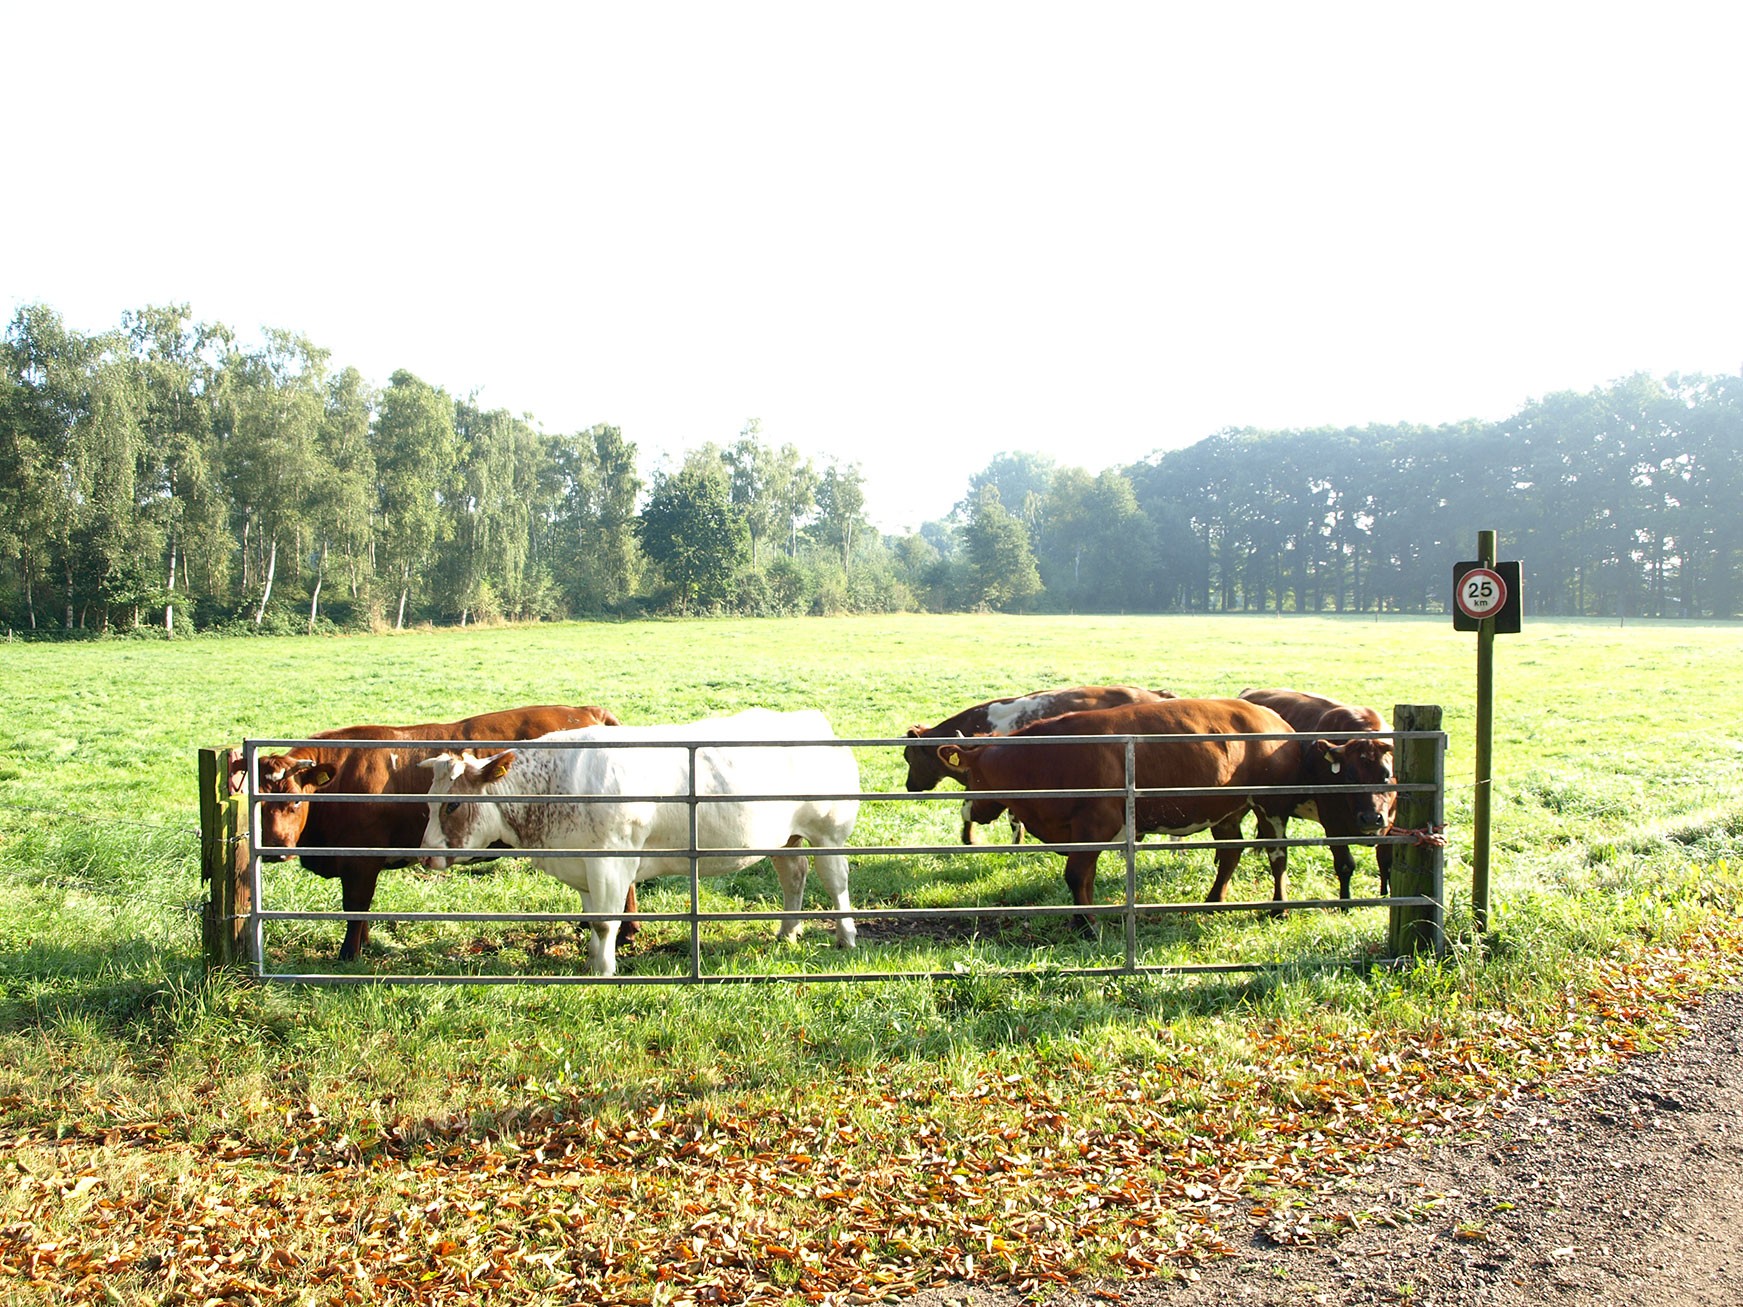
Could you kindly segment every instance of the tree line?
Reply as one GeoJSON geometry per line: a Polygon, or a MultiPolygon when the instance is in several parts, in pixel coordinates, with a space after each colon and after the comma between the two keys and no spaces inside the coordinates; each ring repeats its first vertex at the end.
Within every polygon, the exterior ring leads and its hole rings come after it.
{"type": "Polygon", "coordinates": [[[1533,613],[1734,618],[1743,604],[1743,532],[1735,509],[1743,481],[1743,378],[1638,375],[1585,394],[1551,394],[1503,422],[1286,431],[1231,430],[1123,468],[1093,472],[1032,453],[1003,453],[972,478],[950,515],[895,537],[870,527],[860,468],[767,443],[753,419],[728,444],[704,443],[644,476],[636,446],[610,424],[559,435],[398,370],[379,388],[297,333],[270,330],[251,343],[174,305],[127,312],[116,330],[81,335],[44,304],[18,309],[6,332],[0,381],[0,622],[35,633],[235,629],[283,632],[650,613],[783,615],[916,609],[1089,612],[1440,612],[1450,600],[1450,562],[1471,555],[1479,526],[1499,530],[1505,555],[1523,560],[1527,605],[1533,613]]]}

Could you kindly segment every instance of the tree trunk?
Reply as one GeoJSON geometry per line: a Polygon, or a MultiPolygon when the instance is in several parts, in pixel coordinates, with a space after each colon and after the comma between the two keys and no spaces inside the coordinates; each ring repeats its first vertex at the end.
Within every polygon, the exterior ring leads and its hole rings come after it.
{"type": "Polygon", "coordinates": [[[169,552],[169,570],[166,591],[166,601],[164,609],[164,628],[168,637],[174,638],[173,596],[176,579],[177,550],[175,542],[172,536],[169,552]]]}
{"type": "Polygon", "coordinates": [[[315,583],[312,589],[309,617],[308,631],[312,635],[318,615],[318,604],[320,592],[324,581],[324,568],[327,556],[327,545],[324,540],[316,567],[315,583]]]}
{"type": "Polygon", "coordinates": [[[30,552],[26,549],[20,552],[20,562],[30,629],[34,632],[37,628],[37,621],[34,606],[34,593],[30,552]]]}
{"type": "Polygon", "coordinates": [[[395,627],[396,630],[403,630],[404,622],[404,614],[410,585],[403,585],[399,601],[395,627]]]}
{"type": "Polygon", "coordinates": [[[276,537],[272,542],[266,568],[266,574],[262,594],[255,620],[257,628],[262,624],[265,610],[268,604],[273,586],[276,567],[276,537]]]}

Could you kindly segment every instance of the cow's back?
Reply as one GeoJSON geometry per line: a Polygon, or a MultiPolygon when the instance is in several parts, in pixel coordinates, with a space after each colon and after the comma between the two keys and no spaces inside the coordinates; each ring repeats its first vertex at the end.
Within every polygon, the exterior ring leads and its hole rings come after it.
{"type": "MultiPolygon", "coordinates": [[[[1013,733],[1011,739],[1089,735],[1177,736],[1292,734],[1289,724],[1265,706],[1230,698],[1172,698],[1066,714],[1036,722],[1013,733]]],[[[1252,741],[1233,739],[1163,741],[1144,740],[1137,749],[1137,783],[1142,789],[1268,783],[1253,776],[1293,767],[1293,739],[1252,741]],[[1291,756],[1272,767],[1270,760],[1283,751],[1291,756]]],[[[998,761],[1009,760],[1019,776],[1067,771],[1075,785],[1079,776],[1091,776],[1081,784],[1084,789],[1124,784],[1124,748],[1117,745],[1013,746],[996,752],[998,761]]]]}
{"type": "Polygon", "coordinates": [[[1287,721],[1297,732],[1330,731],[1384,731],[1390,729],[1376,709],[1349,705],[1326,697],[1288,689],[1249,688],[1240,692],[1241,699],[1271,708],[1287,721]]]}
{"type": "MultiPolygon", "coordinates": [[[[536,738],[553,730],[617,721],[607,710],[591,706],[540,705],[481,714],[454,722],[401,725],[363,724],[323,731],[308,738],[326,740],[498,741],[536,738]]],[[[348,747],[335,743],[289,750],[290,756],[307,758],[333,769],[333,779],[319,789],[321,793],[375,795],[428,793],[432,774],[422,764],[441,750],[433,748],[348,747]]],[[[409,803],[354,804],[316,802],[311,802],[300,836],[290,846],[411,847],[418,845],[427,815],[421,806],[409,803]]],[[[331,875],[340,859],[320,856],[302,859],[311,871],[331,875]]],[[[392,859],[384,865],[401,865],[411,859],[392,859]]]]}
{"type": "Polygon", "coordinates": [[[1157,692],[1137,687],[1092,685],[1038,693],[995,701],[981,706],[986,730],[993,734],[1008,735],[1033,722],[1067,713],[1095,711],[1121,706],[1162,701],[1163,696],[1157,692]]]}
{"type": "MultiPolygon", "coordinates": [[[[1009,735],[1035,722],[1070,712],[1090,711],[1137,703],[1156,702],[1173,697],[1170,693],[1128,686],[1086,685],[1005,698],[974,705],[930,727],[911,727],[906,736],[921,741],[956,736],[1009,735]]],[[[961,772],[942,763],[934,746],[921,743],[906,746],[903,754],[909,770],[904,786],[910,793],[933,789],[946,775],[962,781],[961,772]]]]}
{"type": "MultiPolygon", "coordinates": [[[[1123,790],[1126,782],[1126,745],[1117,741],[1065,742],[1063,736],[1135,736],[1136,787],[1145,790],[1202,790],[1194,795],[1155,795],[1137,798],[1138,830],[1188,833],[1219,824],[1257,801],[1246,790],[1291,784],[1298,764],[1298,742],[1286,722],[1266,707],[1236,699],[1171,699],[1058,716],[1034,723],[1004,738],[957,745],[957,755],[975,790],[1123,790]],[[1229,738],[1249,735],[1273,737],[1261,739],[1229,738]]],[[[1116,794],[1003,799],[1024,825],[1049,842],[1111,839],[1124,825],[1124,795],[1116,794]]]]}
{"type": "MultiPolygon", "coordinates": [[[[772,741],[836,739],[825,717],[814,709],[790,713],[752,710],[732,717],[685,724],[566,730],[544,737],[540,744],[605,744],[625,747],[524,748],[505,780],[486,787],[486,792],[623,796],[621,803],[504,804],[523,848],[689,848],[689,803],[655,801],[658,796],[690,793],[690,743],[709,740],[772,741]]],[[[860,786],[857,765],[848,747],[711,746],[695,750],[697,794],[857,796],[860,786]]],[[[796,831],[819,844],[838,844],[852,829],[860,805],[854,796],[698,804],[698,841],[701,847],[779,847],[796,831]]],[[[687,870],[688,858],[643,859],[641,877],[687,870]]],[[[704,871],[756,860],[703,859],[704,871]]]]}

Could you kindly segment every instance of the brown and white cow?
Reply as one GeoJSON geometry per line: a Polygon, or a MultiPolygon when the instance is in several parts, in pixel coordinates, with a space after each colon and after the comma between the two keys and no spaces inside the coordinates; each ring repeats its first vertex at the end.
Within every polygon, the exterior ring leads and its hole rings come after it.
{"type": "MultiPolygon", "coordinates": [[[[1293,690],[1249,688],[1241,692],[1240,698],[1269,708],[1284,718],[1296,732],[1315,738],[1303,747],[1303,782],[1313,786],[1358,784],[1389,785],[1395,782],[1391,739],[1330,740],[1318,737],[1326,733],[1390,731],[1387,721],[1373,708],[1346,705],[1330,699],[1293,690]]],[[[1396,812],[1396,792],[1378,790],[1370,792],[1305,793],[1296,803],[1290,815],[1318,822],[1329,838],[1378,837],[1393,828],[1396,812]]],[[[1342,899],[1350,899],[1354,859],[1350,845],[1337,843],[1330,849],[1342,899]]],[[[1375,845],[1381,897],[1389,893],[1392,845],[1375,845]]]]}
{"type": "MultiPolygon", "coordinates": [[[[920,740],[966,736],[1007,735],[1035,721],[1065,713],[1100,709],[1128,704],[1155,702],[1176,697],[1173,693],[1125,686],[1086,685],[989,701],[964,710],[931,727],[915,725],[906,730],[906,738],[920,740]]],[[[910,793],[930,791],[948,776],[967,784],[964,772],[943,762],[935,745],[920,743],[906,746],[903,753],[908,766],[905,788],[910,793]]],[[[970,818],[970,804],[965,802],[960,840],[965,844],[974,843],[974,825],[990,823],[1004,806],[984,801],[971,806],[982,815],[970,818]]],[[[1013,817],[1014,840],[1021,842],[1024,827],[1013,817]]]]}
{"type": "MultiPolygon", "coordinates": [[[[338,744],[302,747],[258,758],[261,794],[428,794],[432,772],[421,764],[441,750],[345,747],[338,744]]],[[[296,847],[415,848],[420,844],[427,816],[425,806],[412,803],[312,803],[306,800],[260,805],[261,851],[296,847]]],[[[533,739],[554,731],[594,725],[619,725],[612,713],[594,706],[537,705],[486,713],[451,722],[399,726],[360,725],[318,732],[308,738],[328,740],[407,740],[516,741],[533,739]]],[[[414,864],[419,858],[371,854],[299,856],[309,872],[340,881],[344,911],[369,911],[381,869],[414,864]]],[[[369,921],[350,920],[339,954],[340,961],[354,960],[369,940],[369,921]]],[[[237,750],[230,759],[231,788],[239,792],[246,784],[245,761],[237,750]]],[[[634,913],[633,890],[625,911],[634,913]]]]}
{"type": "MultiPolygon", "coordinates": [[[[1271,735],[1282,739],[1142,739],[1135,746],[1136,786],[1141,789],[1205,789],[1205,794],[1138,798],[1135,809],[1137,833],[1190,834],[1209,829],[1217,840],[1240,840],[1242,819],[1249,810],[1259,813],[1261,837],[1281,838],[1290,810],[1277,805],[1290,800],[1250,794],[1250,788],[1296,785],[1300,772],[1300,747],[1287,722],[1270,709],[1237,698],[1175,699],[1060,715],[1030,724],[1004,740],[960,741],[936,747],[943,764],[964,774],[971,790],[1120,789],[1125,786],[1125,748],[1121,743],[1022,744],[1026,738],[1078,735],[1221,736],[1271,735]]],[[[1115,795],[1089,798],[1018,798],[999,800],[1029,830],[1047,843],[1105,842],[1119,838],[1125,827],[1125,798],[1115,795]]],[[[1065,879],[1075,904],[1092,904],[1098,854],[1091,850],[1066,854],[1065,879]]],[[[1236,844],[1216,850],[1216,874],[1206,901],[1221,902],[1242,850],[1236,844]]],[[[1274,880],[1274,901],[1286,898],[1286,850],[1279,846],[1266,850],[1274,880]]]]}
{"type": "MultiPolygon", "coordinates": [[[[826,717],[815,709],[779,713],[757,707],[723,718],[686,724],[563,731],[545,737],[540,743],[479,758],[469,751],[439,756],[426,765],[435,775],[422,842],[430,849],[477,849],[501,842],[521,850],[535,866],[581,891],[587,912],[613,911],[638,879],[674,874],[718,875],[752,865],[772,849],[786,912],[801,911],[807,872],[806,842],[815,848],[815,868],[836,911],[836,947],[855,947],[845,851],[860,808],[858,767],[851,750],[839,745],[826,717]],[[577,804],[496,800],[495,796],[596,796],[596,801],[577,804]],[[690,806],[680,800],[694,785],[696,794],[734,798],[690,806]],[[545,849],[595,850],[600,857],[543,856],[545,849]],[[814,742],[792,747],[768,747],[769,741],[814,742]],[[711,850],[693,864],[685,849],[711,850]],[[638,747],[585,747],[600,742],[638,747]]],[[[618,921],[596,921],[587,939],[593,973],[615,975],[618,921]]],[[[788,917],[777,932],[783,942],[797,938],[803,923],[788,917]]],[[[431,866],[446,866],[448,852],[428,856],[431,866]]]]}

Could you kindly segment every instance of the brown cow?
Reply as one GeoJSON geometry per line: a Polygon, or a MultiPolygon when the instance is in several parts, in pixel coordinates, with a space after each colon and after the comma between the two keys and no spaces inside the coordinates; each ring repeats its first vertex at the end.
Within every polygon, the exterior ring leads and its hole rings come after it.
{"type": "MultiPolygon", "coordinates": [[[[1174,693],[1123,686],[1087,685],[1000,699],[972,706],[930,727],[915,725],[906,730],[907,739],[933,739],[941,737],[1007,735],[1032,722],[1064,713],[1173,699],[1174,693]]],[[[904,788],[911,793],[930,791],[948,776],[967,784],[964,771],[941,762],[936,746],[915,743],[904,748],[908,771],[904,788]]],[[[980,815],[970,818],[970,804],[965,802],[960,840],[965,844],[974,843],[974,825],[990,823],[1004,807],[984,800],[971,806],[980,815]]],[[[1023,826],[1013,818],[1014,839],[1021,843],[1023,826]]]]}
{"type": "MultiPolygon", "coordinates": [[[[258,758],[261,794],[427,794],[432,773],[420,764],[441,750],[308,746],[258,758]]],[[[314,803],[303,801],[260,805],[261,849],[298,847],[415,848],[420,844],[427,815],[426,806],[412,803],[314,803]]],[[[522,741],[572,727],[620,724],[610,712],[594,706],[538,705],[482,714],[453,722],[404,726],[362,725],[318,732],[308,738],[344,740],[522,741]]],[[[344,911],[369,911],[381,869],[415,864],[419,858],[366,854],[300,856],[305,868],[319,876],[339,879],[344,911]]],[[[349,920],[338,958],[354,960],[368,941],[369,921],[349,920]]],[[[246,782],[244,761],[238,750],[231,756],[231,787],[239,791],[246,782]]],[[[634,913],[633,890],[625,911],[634,913]]]]}
{"type": "MultiPolygon", "coordinates": [[[[1391,739],[1354,739],[1335,742],[1317,737],[1303,750],[1305,783],[1316,786],[1343,784],[1391,785],[1395,780],[1391,739]]],[[[1240,698],[1269,707],[1303,735],[1354,731],[1385,732],[1391,729],[1376,709],[1346,705],[1324,697],[1283,689],[1248,689],[1242,691],[1240,698]]],[[[1295,804],[1291,815],[1319,822],[1328,838],[1384,835],[1394,825],[1397,793],[1389,791],[1306,794],[1295,804]]],[[[1342,899],[1349,899],[1355,862],[1349,844],[1332,845],[1332,857],[1342,899]]],[[[1381,897],[1388,895],[1393,846],[1381,843],[1375,847],[1381,897]]]]}
{"type": "MultiPolygon", "coordinates": [[[[1125,746],[1113,743],[1026,745],[1016,742],[1033,737],[1085,735],[1291,735],[1289,724],[1270,709],[1238,698],[1164,700],[1062,715],[1039,721],[1012,733],[1009,740],[963,741],[939,747],[942,762],[965,772],[970,790],[1124,789],[1125,746]]],[[[1300,744],[1292,738],[1187,740],[1143,739],[1135,744],[1136,786],[1141,789],[1204,788],[1212,794],[1139,798],[1136,802],[1137,833],[1192,834],[1209,828],[1218,840],[1240,840],[1242,818],[1253,809],[1271,838],[1281,838],[1290,809],[1276,806],[1288,799],[1249,795],[1248,787],[1294,786],[1300,774],[1300,744]]],[[[1120,837],[1126,821],[1123,795],[1092,798],[1016,798],[1000,801],[1030,830],[1047,843],[1106,842],[1120,837]]],[[[1075,904],[1092,904],[1098,853],[1082,851],[1066,854],[1065,878],[1075,904]]],[[[1234,844],[1216,851],[1216,874],[1206,901],[1221,902],[1242,850],[1234,844]]],[[[1286,898],[1286,850],[1280,846],[1266,850],[1274,878],[1274,901],[1286,898]]]]}

